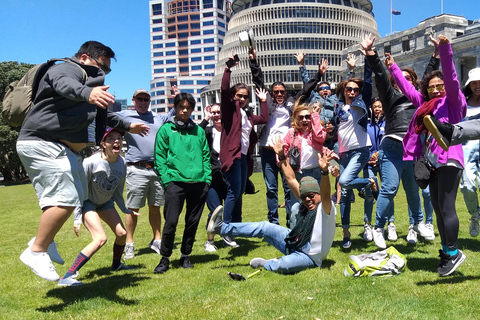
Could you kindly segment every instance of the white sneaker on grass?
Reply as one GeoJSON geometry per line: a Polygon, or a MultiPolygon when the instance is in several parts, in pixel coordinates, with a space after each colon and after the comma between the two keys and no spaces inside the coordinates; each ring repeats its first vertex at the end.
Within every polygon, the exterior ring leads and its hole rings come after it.
{"type": "Polygon", "coordinates": [[[384,229],[382,228],[374,228],[373,233],[372,231],[373,236],[373,240],[376,246],[381,249],[386,249],[386,245],[384,235],[384,229]]]}
{"type": "Polygon", "coordinates": [[[235,248],[239,247],[239,246],[233,239],[228,236],[224,236],[223,239],[224,244],[227,246],[229,246],[235,248]]]}
{"type": "Polygon", "coordinates": [[[429,223],[425,224],[426,227],[429,231],[431,235],[431,240],[432,242],[435,238],[434,225],[432,223],[429,223]]]}
{"type": "Polygon", "coordinates": [[[411,226],[410,224],[409,229],[406,239],[409,244],[416,244],[417,242],[417,233],[414,229],[412,224],[411,226]]]}
{"type": "Polygon", "coordinates": [[[415,232],[426,240],[428,241],[432,241],[435,239],[435,235],[428,229],[423,221],[421,221],[413,225],[413,228],[415,232]]]}
{"type": "Polygon", "coordinates": [[[387,237],[389,241],[395,241],[399,238],[398,237],[396,230],[396,227],[394,223],[389,223],[387,227],[387,237]]]}
{"type": "Polygon", "coordinates": [[[470,223],[469,232],[471,237],[476,237],[478,236],[480,232],[479,223],[479,217],[478,215],[476,216],[472,216],[470,219],[471,222],[470,223]]]}
{"type": "Polygon", "coordinates": [[[83,283],[71,277],[67,277],[69,278],[61,278],[58,282],[58,286],[76,286],[83,285],[83,283]]]}
{"type": "Polygon", "coordinates": [[[134,249],[134,244],[132,243],[126,243],[124,250],[124,259],[131,259],[135,258],[134,249]]]}
{"type": "Polygon", "coordinates": [[[364,228],[363,239],[368,242],[372,241],[373,239],[373,235],[372,233],[373,229],[370,223],[365,223],[364,228]]]}
{"type": "Polygon", "coordinates": [[[161,240],[157,240],[153,239],[152,240],[149,245],[150,248],[158,254],[160,254],[161,240]]]}
{"type": "MultiPolygon", "coordinates": [[[[56,242],[52,241],[49,245],[47,249],[47,253],[52,261],[59,264],[63,265],[64,264],[64,260],[60,255],[57,248],[58,246],[58,244],[56,242]]],[[[33,244],[36,238],[37,237],[33,237],[28,243],[28,247],[31,247],[33,244]]]]}
{"type": "Polygon", "coordinates": [[[32,252],[29,246],[20,256],[20,260],[26,265],[37,275],[43,279],[51,281],[57,281],[61,277],[57,274],[49,256],[46,252],[32,252]]]}
{"type": "Polygon", "coordinates": [[[216,252],[217,248],[214,244],[214,241],[206,241],[204,246],[205,252],[216,252]]]}

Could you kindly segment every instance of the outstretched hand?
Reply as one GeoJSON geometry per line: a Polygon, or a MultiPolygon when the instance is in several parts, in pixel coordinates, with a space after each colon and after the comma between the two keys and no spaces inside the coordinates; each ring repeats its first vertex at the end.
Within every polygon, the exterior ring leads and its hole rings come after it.
{"type": "Polygon", "coordinates": [[[390,53],[385,53],[386,59],[384,61],[385,66],[388,68],[389,68],[395,63],[393,58],[390,53]]]}
{"type": "Polygon", "coordinates": [[[90,93],[88,100],[88,103],[95,105],[101,108],[105,109],[110,106],[115,102],[114,97],[115,99],[114,95],[110,94],[107,90],[108,90],[110,86],[106,85],[108,86],[98,86],[94,87],[90,93]]]}
{"type": "Polygon", "coordinates": [[[176,86],[178,85],[174,85],[171,88],[172,93],[173,91],[173,97],[174,97],[180,93],[180,89],[176,86]]]}
{"type": "Polygon", "coordinates": [[[260,101],[262,102],[266,102],[267,98],[267,91],[263,88],[257,88],[256,90],[256,94],[260,101]]]}
{"type": "Polygon", "coordinates": [[[134,134],[138,134],[143,137],[149,134],[150,128],[150,127],[143,123],[132,123],[130,126],[129,132],[134,134]]]}
{"type": "Polygon", "coordinates": [[[304,51],[302,50],[299,51],[294,54],[294,56],[297,60],[297,61],[301,67],[302,66],[304,65],[305,55],[304,51]]]}
{"type": "Polygon", "coordinates": [[[322,76],[324,75],[329,67],[328,68],[328,63],[327,59],[322,59],[322,61],[318,63],[319,71],[322,76]]]}
{"type": "Polygon", "coordinates": [[[354,55],[356,54],[351,53],[347,55],[347,59],[344,61],[346,62],[348,66],[350,71],[353,71],[356,65],[356,63],[358,60],[358,58],[354,55]]]}
{"type": "Polygon", "coordinates": [[[280,158],[281,158],[285,157],[284,150],[284,145],[280,136],[278,136],[273,140],[274,144],[273,143],[272,147],[274,151],[278,156],[280,158]]]}
{"type": "Polygon", "coordinates": [[[362,48],[362,49],[359,50],[364,56],[369,55],[374,55],[373,44],[375,40],[375,37],[371,37],[371,35],[367,36],[366,36],[363,41],[359,43],[362,48]]]}
{"type": "Polygon", "coordinates": [[[336,159],[338,157],[333,150],[327,149],[329,148],[324,147],[322,153],[317,153],[318,159],[318,163],[321,170],[325,172],[326,171],[328,171],[328,168],[332,159],[336,159]]]}

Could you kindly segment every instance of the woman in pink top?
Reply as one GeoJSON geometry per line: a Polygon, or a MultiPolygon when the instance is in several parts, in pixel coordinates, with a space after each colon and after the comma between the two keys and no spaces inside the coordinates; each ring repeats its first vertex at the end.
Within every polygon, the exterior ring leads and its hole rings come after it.
{"type": "Polygon", "coordinates": [[[421,89],[419,93],[403,76],[401,71],[389,54],[387,60],[389,70],[402,93],[418,108],[413,117],[403,141],[404,149],[404,160],[412,160],[424,155],[435,168],[429,183],[432,203],[437,219],[437,225],[441,239],[442,248],[440,252],[441,261],[437,269],[440,276],[449,276],[464,261],[465,255],[458,249],[457,244],[459,225],[455,207],[455,202],[460,179],[464,168],[463,150],[461,145],[451,147],[448,151],[444,151],[433,137],[427,130],[423,122],[423,117],[427,115],[435,115],[441,122],[458,123],[466,116],[466,103],[465,98],[461,91],[454,66],[452,49],[447,37],[439,35],[438,46],[443,74],[439,71],[435,71],[426,76],[421,83],[421,89]]]}

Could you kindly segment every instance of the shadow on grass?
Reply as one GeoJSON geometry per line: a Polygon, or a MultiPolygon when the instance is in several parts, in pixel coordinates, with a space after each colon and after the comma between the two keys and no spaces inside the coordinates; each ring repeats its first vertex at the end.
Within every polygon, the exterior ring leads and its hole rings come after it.
{"type": "Polygon", "coordinates": [[[49,312],[60,312],[71,305],[79,302],[97,298],[106,299],[113,302],[124,305],[133,305],[138,303],[139,301],[122,298],[116,293],[123,288],[138,286],[138,282],[149,279],[149,277],[140,277],[136,274],[119,274],[113,276],[100,279],[97,281],[79,286],[69,287],[58,287],[47,292],[46,296],[63,300],[63,303],[53,305],[40,308],[37,309],[37,311],[48,313],[49,312]]]}
{"type": "Polygon", "coordinates": [[[463,273],[459,272],[460,271],[455,271],[454,276],[451,276],[437,279],[432,281],[428,281],[418,282],[417,285],[422,286],[432,285],[445,284],[455,284],[462,283],[468,281],[478,281],[480,278],[480,276],[464,276],[463,273]]]}

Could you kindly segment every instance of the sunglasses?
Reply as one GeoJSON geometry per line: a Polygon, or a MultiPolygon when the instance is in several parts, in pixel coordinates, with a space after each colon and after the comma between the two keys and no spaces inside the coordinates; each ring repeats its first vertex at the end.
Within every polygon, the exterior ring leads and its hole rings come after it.
{"type": "Polygon", "coordinates": [[[311,120],[311,115],[309,114],[305,115],[299,115],[297,119],[300,121],[303,121],[304,119],[307,120],[311,120]]]}
{"type": "Polygon", "coordinates": [[[135,99],[141,102],[150,102],[150,99],[148,98],[142,98],[136,97],[135,99]]]}
{"type": "Polygon", "coordinates": [[[316,194],[317,193],[313,193],[312,191],[312,193],[301,195],[301,197],[300,197],[302,201],[305,201],[308,197],[310,200],[313,199],[316,194]]]}
{"type": "Polygon", "coordinates": [[[111,69],[97,59],[92,57],[92,56],[89,55],[88,57],[93,60],[99,65],[101,70],[104,71],[104,72],[106,75],[110,73],[111,71],[111,69]]]}
{"type": "Polygon", "coordinates": [[[286,93],[286,91],[284,90],[274,90],[273,93],[279,95],[277,94],[285,95],[286,93]]]}
{"type": "Polygon", "coordinates": [[[238,99],[244,98],[242,99],[247,100],[249,99],[249,95],[236,94],[235,97],[238,99]]]}
{"type": "Polygon", "coordinates": [[[434,86],[430,86],[427,88],[427,92],[430,93],[434,92],[435,90],[439,91],[443,91],[444,89],[444,84],[438,84],[434,86]]]}
{"type": "Polygon", "coordinates": [[[406,75],[405,78],[407,81],[412,81],[412,77],[408,75],[406,75]]]}
{"type": "Polygon", "coordinates": [[[319,91],[326,90],[330,90],[330,87],[328,86],[321,86],[320,88],[319,86],[319,91]]]}
{"type": "Polygon", "coordinates": [[[351,92],[352,91],[356,93],[358,93],[360,91],[359,87],[347,87],[344,89],[348,92],[351,92]]]}

